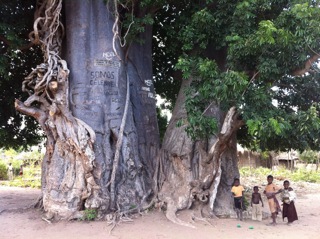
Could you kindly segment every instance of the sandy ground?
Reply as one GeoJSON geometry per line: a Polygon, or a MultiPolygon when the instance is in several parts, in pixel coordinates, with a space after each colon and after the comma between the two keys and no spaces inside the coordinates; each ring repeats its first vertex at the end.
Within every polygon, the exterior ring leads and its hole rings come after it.
{"type": "MultiPolygon", "coordinates": [[[[212,226],[203,222],[193,222],[195,229],[185,227],[171,223],[167,220],[162,212],[155,211],[149,212],[137,217],[131,223],[122,223],[113,230],[111,234],[109,233],[111,228],[104,222],[88,222],[80,221],[66,222],[62,221],[50,224],[41,219],[41,212],[34,209],[28,209],[28,206],[34,202],[39,195],[40,191],[35,189],[26,189],[18,188],[0,187],[0,239],[36,239],[40,238],[53,239],[59,238],[94,239],[163,239],[210,239],[214,238],[223,239],[236,239],[236,238],[249,239],[320,239],[320,196],[320,184],[309,184],[309,187],[298,187],[298,199],[296,202],[296,206],[298,213],[299,221],[294,222],[292,226],[288,226],[278,215],[278,225],[274,227],[265,225],[270,221],[266,219],[261,222],[256,222],[248,219],[241,223],[235,219],[215,219],[212,226]],[[250,229],[251,225],[254,229],[250,229]],[[240,224],[241,227],[236,226],[240,224]]],[[[189,221],[188,212],[179,213],[179,218],[189,221]]],[[[267,206],[263,210],[268,211],[267,206]]]]}

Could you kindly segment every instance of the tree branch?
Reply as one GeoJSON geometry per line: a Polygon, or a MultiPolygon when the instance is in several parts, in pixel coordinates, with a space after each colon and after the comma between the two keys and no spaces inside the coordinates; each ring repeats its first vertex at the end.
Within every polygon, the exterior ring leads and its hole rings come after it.
{"type": "Polygon", "coordinates": [[[16,110],[26,115],[32,116],[33,117],[38,121],[44,131],[46,129],[45,124],[46,119],[47,121],[47,114],[42,110],[38,108],[30,106],[28,107],[24,105],[25,104],[17,99],[16,99],[14,104],[16,110]]]}
{"type": "MultiPolygon", "coordinates": [[[[29,42],[28,44],[20,46],[17,46],[17,49],[22,51],[27,50],[35,44],[33,42],[29,42]]],[[[8,40],[5,36],[1,35],[0,36],[0,41],[3,41],[5,45],[10,46],[14,45],[13,44],[12,41],[8,40]]]]}
{"type": "Polygon", "coordinates": [[[2,35],[0,35],[0,41],[3,41],[6,45],[10,46],[12,44],[7,38],[2,35]]]}
{"type": "Polygon", "coordinates": [[[314,53],[316,54],[312,56],[305,62],[304,68],[300,69],[297,69],[292,72],[292,75],[295,76],[300,76],[304,74],[309,71],[313,63],[319,59],[320,57],[320,55],[318,53],[314,53]]]}

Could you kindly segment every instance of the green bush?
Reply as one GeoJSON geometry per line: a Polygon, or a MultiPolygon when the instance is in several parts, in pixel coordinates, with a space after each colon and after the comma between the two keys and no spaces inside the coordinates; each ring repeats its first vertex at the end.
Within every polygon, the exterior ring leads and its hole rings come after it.
{"type": "Polygon", "coordinates": [[[97,210],[95,209],[86,209],[85,208],[84,213],[82,220],[89,221],[90,221],[94,220],[97,216],[97,210]]]}
{"type": "Polygon", "coordinates": [[[320,174],[317,172],[307,170],[303,168],[302,168],[293,172],[291,176],[293,181],[302,181],[314,183],[320,183],[320,174]]]}
{"type": "Polygon", "coordinates": [[[38,179],[34,179],[28,180],[30,179],[25,179],[21,176],[18,176],[13,179],[15,180],[9,181],[4,181],[0,182],[0,185],[16,187],[21,187],[25,188],[28,187],[32,188],[36,188],[40,189],[41,187],[41,181],[38,179]]]}
{"type": "Polygon", "coordinates": [[[317,151],[307,150],[303,151],[303,152],[299,154],[299,159],[306,163],[315,163],[317,161],[318,153],[317,151]]]}
{"type": "Polygon", "coordinates": [[[21,187],[41,188],[41,169],[40,162],[43,157],[43,155],[36,150],[28,152],[17,151],[12,149],[5,150],[0,148],[0,152],[3,158],[0,161],[0,180],[8,180],[8,173],[7,171],[9,163],[12,163],[13,168],[14,180],[10,181],[4,181],[0,182],[1,185],[21,187]],[[21,165],[23,165],[23,175],[19,175],[21,165]]]}
{"type": "Polygon", "coordinates": [[[0,180],[7,180],[8,178],[7,165],[5,163],[0,161],[0,180]]]}
{"type": "Polygon", "coordinates": [[[269,174],[273,175],[276,178],[280,178],[287,179],[291,181],[301,181],[315,183],[320,183],[320,173],[302,168],[291,171],[283,167],[279,167],[277,170],[273,170],[266,168],[259,167],[257,168],[242,167],[239,171],[240,171],[240,175],[243,177],[253,177],[261,179],[265,179],[269,174]]]}
{"type": "Polygon", "coordinates": [[[264,176],[268,175],[272,173],[272,170],[267,168],[260,167],[256,168],[248,167],[243,167],[239,169],[241,176],[256,176],[254,177],[264,176]]]}
{"type": "MultiPolygon", "coordinates": [[[[4,173],[8,174],[7,170],[8,170],[9,163],[11,163],[13,168],[13,176],[15,176],[19,175],[20,167],[21,164],[23,164],[22,160],[12,159],[10,160],[6,160],[8,161],[2,160],[0,161],[0,165],[4,165],[5,166],[0,166],[0,167],[4,167],[6,172],[4,173]]],[[[7,176],[3,179],[8,179],[8,176],[7,176]]],[[[1,172],[4,169],[0,169],[1,172]]],[[[0,171],[0,175],[3,175],[1,173],[0,171]]],[[[1,180],[1,176],[0,177],[1,180]]]]}
{"type": "MultiPolygon", "coordinates": [[[[19,175],[21,160],[13,160],[12,162],[11,160],[14,170],[14,180],[10,181],[5,181],[1,182],[1,185],[19,187],[41,188],[41,169],[40,165],[35,166],[33,165],[23,167],[23,175],[19,175]],[[19,165],[19,167],[15,166],[19,165]]],[[[0,179],[5,180],[9,179],[8,178],[7,169],[7,164],[2,161],[0,161],[0,179]]]]}

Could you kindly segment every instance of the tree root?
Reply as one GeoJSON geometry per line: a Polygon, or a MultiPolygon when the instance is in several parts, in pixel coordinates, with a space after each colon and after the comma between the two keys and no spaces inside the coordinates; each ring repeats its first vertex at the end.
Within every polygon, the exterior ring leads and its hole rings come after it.
{"type": "Polygon", "coordinates": [[[41,194],[35,201],[34,203],[30,205],[30,208],[35,208],[43,210],[44,208],[43,201],[43,197],[41,194]]]}
{"type": "Polygon", "coordinates": [[[174,211],[167,211],[166,214],[167,219],[174,223],[179,225],[188,227],[192,228],[196,228],[196,227],[189,223],[182,220],[178,218],[177,217],[174,211]]]}
{"type": "Polygon", "coordinates": [[[214,227],[216,226],[214,225],[209,221],[210,219],[202,217],[196,217],[195,215],[191,215],[193,216],[191,217],[194,222],[199,221],[201,221],[214,227]]]}
{"type": "Polygon", "coordinates": [[[118,225],[122,222],[127,223],[133,222],[133,219],[128,216],[129,214],[134,213],[138,213],[141,215],[142,215],[142,211],[148,210],[150,208],[155,204],[155,198],[153,198],[149,204],[147,206],[143,207],[139,206],[135,208],[120,212],[121,211],[115,212],[116,213],[106,215],[105,220],[106,218],[108,226],[111,226],[111,228],[109,232],[110,235],[112,231],[117,225],[118,225]]]}
{"type": "Polygon", "coordinates": [[[53,223],[49,220],[43,217],[41,219],[45,221],[49,224],[53,223]]]}
{"type": "Polygon", "coordinates": [[[107,217],[107,225],[112,227],[111,228],[109,231],[109,235],[111,235],[112,232],[115,227],[121,223],[129,223],[133,222],[133,219],[128,216],[127,214],[121,213],[116,213],[112,214],[108,214],[107,217]]]}
{"type": "Polygon", "coordinates": [[[176,216],[176,212],[177,210],[176,206],[171,203],[169,203],[167,207],[166,215],[167,219],[174,223],[179,225],[188,227],[193,228],[197,228],[191,224],[180,219],[176,216]]]}

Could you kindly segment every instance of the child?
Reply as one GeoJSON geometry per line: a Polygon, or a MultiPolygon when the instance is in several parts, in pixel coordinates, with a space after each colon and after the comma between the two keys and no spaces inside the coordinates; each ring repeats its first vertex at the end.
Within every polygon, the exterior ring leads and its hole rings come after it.
{"type": "Polygon", "coordinates": [[[288,225],[291,225],[292,222],[296,220],[298,220],[298,218],[294,202],[296,195],[292,188],[288,186],[290,186],[290,184],[288,180],[285,180],[283,184],[284,185],[284,189],[281,194],[281,198],[283,203],[283,208],[282,213],[283,221],[286,216],[288,220],[288,225]]]}
{"type": "Polygon", "coordinates": [[[22,177],[23,173],[23,165],[20,165],[20,168],[19,175],[21,175],[22,177]]]}
{"type": "Polygon", "coordinates": [[[268,175],[267,179],[268,183],[264,191],[264,193],[267,197],[270,210],[271,213],[272,223],[271,223],[267,225],[275,226],[276,224],[276,217],[279,212],[281,212],[280,204],[279,203],[275,195],[281,192],[282,191],[279,187],[274,184],[273,183],[273,177],[272,175],[268,175]]]}
{"type": "Polygon", "coordinates": [[[240,219],[242,222],[243,218],[242,211],[244,210],[243,199],[243,193],[244,189],[243,186],[240,185],[240,180],[237,178],[235,178],[234,181],[233,186],[231,190],[232,193],[234,197],[234,204],[237,216],[237,219],[240,219]]]}
{"type": "Polygon", "coordinates": [[[14,180],[13,179],[13,168],[12,163],[9,163],[8,170],[8,176],[10,181],[14,180]]]}
{"type": "Polygon", "coordinates": [[[254,186],[253,190],[255,191],[252,194],[251,204],[252,210],[252,220],[255,220],[262,221],[262,212],[261,207],[259,203],[261,202],[262,207],[264,207],[264,204],[262,200],[261,195],[259,192],[258,186],[254,186]]]}

